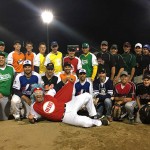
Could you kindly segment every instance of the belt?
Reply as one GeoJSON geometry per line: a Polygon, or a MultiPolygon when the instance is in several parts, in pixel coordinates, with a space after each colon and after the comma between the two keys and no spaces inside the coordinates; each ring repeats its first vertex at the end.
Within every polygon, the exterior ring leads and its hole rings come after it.
{"type": "Polygon", "coordinates": [[[63,113],[61,121],[63,121],[64,116],[65,114],[66,108],[66,104],[64,104],[64,113],[63,113]]]}

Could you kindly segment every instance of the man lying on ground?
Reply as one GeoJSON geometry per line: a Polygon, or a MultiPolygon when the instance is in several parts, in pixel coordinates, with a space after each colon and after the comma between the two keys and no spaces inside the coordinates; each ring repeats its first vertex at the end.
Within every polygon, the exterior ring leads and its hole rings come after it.
{"type": "Polygon", "coordinates": [[[106,120],[102,120],[94,119],[94,118],[97,114],[94,106],[92,97],[89,93],[85,93],[75,97],[72,97],[73,83],[69,81],[68,82],[68,83],[63,86],[59,91],[55,90],[55,88],[50,90],[49,91],[45,96],[42,88],[32,88],[35,102],[31,105],[31,111],[28,117],[28,118],[31,123],[35,123],[36,121],[42,117],[43,117],[49,120],[57,122],[63,122],[72,125],[84,127],[101,126],[103,123],[103,125],[107,125],[110,123],[106,120]],[[83,105],[85,105],[89,113],[89,117],[83,116],[79,116],[77,113],[83,105]]]}

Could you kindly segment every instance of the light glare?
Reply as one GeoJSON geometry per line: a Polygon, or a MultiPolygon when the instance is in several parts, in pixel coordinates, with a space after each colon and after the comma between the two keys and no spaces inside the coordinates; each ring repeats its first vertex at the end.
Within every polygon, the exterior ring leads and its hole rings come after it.
{"type": "Polygon", "coordinates": [[[52,12],[45,10],[44,13],[43,11],[41,15],[43,22],[48,24],[52,22],[53,18],[53,16],[52,12]]]}

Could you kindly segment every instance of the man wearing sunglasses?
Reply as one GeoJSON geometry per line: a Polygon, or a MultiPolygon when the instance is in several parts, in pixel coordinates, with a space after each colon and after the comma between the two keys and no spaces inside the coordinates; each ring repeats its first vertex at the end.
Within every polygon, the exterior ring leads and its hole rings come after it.
{"type": "Polygon", "coordinates": [[[77,57],[75,56],[76,50],[76,48],[72,47],[68,47],[67,52],[68,50],[68,56],[64,57],[63,62],[63,64],[67,62],[69,62],[72,66],[72,71],[75,73],[77,73],[78,70],[82,68],[81,60],[77,57]]]}
{"type": "Polygon", "coordinates": [[[55,74],[57,74],[62,71],[62,53],[59,51],[58,50],[59,46],[57,42],[58,41],[55,41],[51,42],[51,47],[52,51],[46,56],[46,59],[44,64],[45,66],[49,63],[53,63],[54,65],[55,74]]]}

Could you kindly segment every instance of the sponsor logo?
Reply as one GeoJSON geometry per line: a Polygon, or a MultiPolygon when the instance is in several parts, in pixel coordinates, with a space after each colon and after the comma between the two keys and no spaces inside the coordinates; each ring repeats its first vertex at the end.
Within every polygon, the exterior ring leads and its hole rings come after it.
{"type": "Polygon", "coordinates": [[[83,65],[88,64],[88,60],[82,60],[82,63],[83,65]]]}
{"type": "Polygon", "coordinates": [[[3,74],[5,75],[1,74],[0,75],[0,81],[6,81],[10,79],[11,79],[11,75],[9,74],[3,74]]]}
{"type": "Polygon", "coordinates": [[[43,109],[45,113],[52,113],[55,109],[55,104],[53,102],[49,101],[45,103],[44,102],[43,109]]]}

